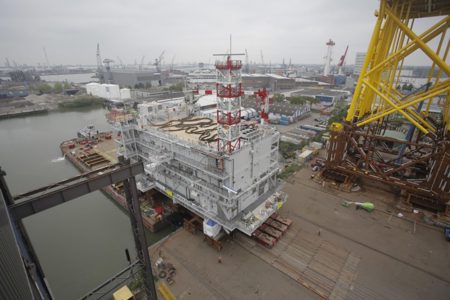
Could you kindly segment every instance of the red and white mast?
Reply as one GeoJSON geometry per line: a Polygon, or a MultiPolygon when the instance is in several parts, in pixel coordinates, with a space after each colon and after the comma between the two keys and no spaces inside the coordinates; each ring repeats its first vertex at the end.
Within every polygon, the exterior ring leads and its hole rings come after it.
{"type": "Polygon", "coordinates": [[[216,61],[215,65],[217,74],[216,92],[217,96],[217,123],[218,145],[218,151],[230,154],[240,148],[241,136],[240,132],[241,110],[241,98],[243,94],[241,72],[242,64],[242,60],[232,60],[230,56],[237,55],[246,55],[244,54],[231,54],[231,44],[230,47],[230,54],[215,54],[215,56],[225,56],[227,61],[216,61]]]}

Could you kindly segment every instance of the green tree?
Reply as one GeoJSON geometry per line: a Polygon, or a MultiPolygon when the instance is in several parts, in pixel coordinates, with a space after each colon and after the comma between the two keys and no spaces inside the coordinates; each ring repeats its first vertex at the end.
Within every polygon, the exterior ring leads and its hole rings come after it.
{"type": "Polygon", "coordinates": [[[53,87],[53,92],[58,94],[61,93],[62,93],[63,89],[63,85],[59,82],[56,82],[53,87]]]}
{"type": "Polygon", "coordinates": [[[40,94],[48,94],[52,92],[52,88],[49,84],[45,83],[40,85],[39,85],[38,89],[37,89],[40,94]]]}
{"type": "Polygon", "coordinates": [[[302,145],[297,145],[289,142],[281,141],[280,140],[279,147],[279,151],[281,154],[285,159],[290,158],[295,158],[295,151],[301,149],[302,145]]]}
{"type": "Polygon", "coordinates": [[[287,98],[287,100],[292,104],[298,105],[302,105],[308,102],[313,103],[319,102],[315,98],[307,96],[292,96],[287,98]]]}
{"type": "Polygon", "coordinates": [[[172,91],[183,91],[184,86],[183,82],[179,82],[179,83],[169,86],[169,90],[172,91]]]}
{"type": "Polygon", "coordinates": [[[285,96],[282,94],[274,94],[273,99],[274,102],[280,102],[284,100],[285,100],[285,96]]]}
{"type": "Polygon", "coordinates": [[[411,84],[404,83],[402,87],[402,90],[411,91],[413,89],[413,85],[411,84]]]}
{"type": "Polygon", "coordinates": [[[347,114],[348,106],[349,105],[346,105],[342,106],[336,106],[334,110],[332,112],[331,116],[328,121],[328,125],[330,125],[335,122],[341,122],[346,115],[347,114]]]}

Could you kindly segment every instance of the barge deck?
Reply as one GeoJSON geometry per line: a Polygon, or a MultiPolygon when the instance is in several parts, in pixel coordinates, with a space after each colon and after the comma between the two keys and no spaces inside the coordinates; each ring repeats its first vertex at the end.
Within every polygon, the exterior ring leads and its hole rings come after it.
{"type": "MultiPolygon", "coordinates": [[[[60,144],[60,148],[64,156],[82,173],[92,171],[118,162],[115,143],[112,137],[112,132],[100,132],[90,138],[75,138],[65,141],[60,144]]],[[[156,232],[163,228],[167,223],[167,218],[174,212],[174,207],[165,199],[154,191],[149,191],[144,194],[140,195],[141,208],[144,226],[151,232],[156,232]]],[[[106,195],[122,208],[128,212],[128,209],[122,186],[122,184],[112,186],[108,186],[101,190],[106,195]]]]}

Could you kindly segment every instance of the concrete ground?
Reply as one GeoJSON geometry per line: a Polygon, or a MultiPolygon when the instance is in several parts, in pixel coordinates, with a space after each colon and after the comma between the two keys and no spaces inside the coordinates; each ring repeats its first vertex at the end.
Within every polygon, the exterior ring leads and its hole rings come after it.
{"type": "MultiPolygon", "coordinates": [[[[221,252],[216,251],[203,241],[203,236],[199,234],[193,235],[181,228],[171,236],[160,243],[150,248],[152,262],[156,262],[160,254],[165,261],[173,264],[177,271],[174,277],[175,283],[168,287],[178,300],[197,299],[291,299],[321,299],[316,294],[294,281],[287,275],[281,272],[251,253],[234,241],[227,241],[221,252]],[[222,263],[217,262],[220,255],[222,263]]],[[[157,287],[165,279],[156,282],[157,287]]],[[[164,299],[160,294],[159,299],[164,299]]]]}
{"type": "Polygon", "coordinates": [[[399,218],[395,207],[396,197],[379,190],[366,189],[360,192],[350,194],[338,191],[329,186],[322,187],[310,179],[312,172],[306,168],[299,171],[282,189],[290,195],[288,201],[282,209],[281,214],[295,222],[274,248],[269,250],[240,234],[225,243],[223,250],[219,253],[206,244],[200,234],[193,235],[181,229],[161,243],[151,247],[153,263],[160,254],[177,268],[174,284],[169,287],[177,299],[450,299],[450,243],[446,242],[441,231],[419,222],[415,224],[404,217],[399,218]],[[374,202],[377,209],[371,213],[341,206],[344,200],[374,202]],[[223,263],[217,262],[220,255],[223,263]]]}
{"type": "Polygon", "coordinates": [[[348,299],[449,299],[450,291],[450,243],[445,241],[442,231],[420,223],[416,223],[397,217],[397,210],[393,209],[396,199],[392,195],[381,190],[367,190],[351,194],[338,191],[329,186],[322,187],[310,179],[311,171],[307,169],[301,169],[294,177],[292,183],[286,183],[284,189],[289,195],[289,201],[282,209],[282,214],[294,220],[294,227],[298,227],[310,233],[321,231],[320,238],[348,250],[354,255],[360,258],[356,277],[347,296],[348,299]],[[373,201],[378,209],[371,213],[351,208],[346,208],[341,205],[344,200],[357,201],[373,201]]]}

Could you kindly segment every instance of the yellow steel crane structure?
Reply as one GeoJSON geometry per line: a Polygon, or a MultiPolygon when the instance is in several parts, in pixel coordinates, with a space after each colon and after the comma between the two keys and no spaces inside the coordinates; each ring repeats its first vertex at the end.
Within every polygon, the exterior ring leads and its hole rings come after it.
{"type": "Polygon", "coordinates": [[[355,180],[362,177],[387,183],[396,187],[409,203],[437,211],[450,213],[450,78],[449,56],[450,39],[447,33],[450,23],[450,0],[381,0],[379,10],[375,11],[376,22],[352,101],[343,122],[332,124],[325,170],[321,174],[326,178],[335,180],[343,187],[350,187],[355,180]],[[417,52],[422,52],[429,60],[429,69],[426,82],[421,86],[406,92],[399,89],[400,79],[405,62],[417,52]],[[413,25],[428,17],[426,24],[432,23],[425,31],[418,33],[413,25]]]}

